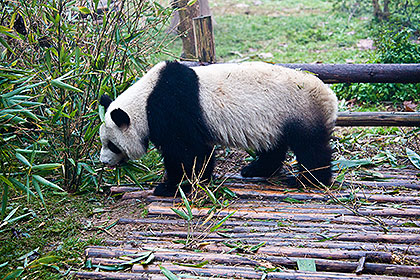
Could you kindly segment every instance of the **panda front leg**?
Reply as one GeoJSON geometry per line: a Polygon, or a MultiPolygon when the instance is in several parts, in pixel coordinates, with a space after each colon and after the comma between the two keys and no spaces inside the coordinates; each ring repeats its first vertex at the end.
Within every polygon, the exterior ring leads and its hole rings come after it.
{"type": "Polygon", "coordinates": [[[257,153],[257,159],[252,162],[246,166],[241,170],[241,175],[244,177],[269,177],[273,175],[280,170],[282,166],[285,159],[286,152],[287,150],[287,146],[282,144],[278,144],[274,149],[267,151],[257,153]]]}
{"type": "MultiPolygon", "coordinates": [[[[154,195],[172,197],[177,193],[178,187],[182,180],[187,180],[190,182],[195,182],[196,180],[203,181],[210,181],[214,165],[214,158],[212,152],[212,147],[203,145],[203,146],[192,149],[188,147],[180,148],[173,148],[168,151],[162,150],[162,155],[164,159],[165,170],[166,172],[165,181],[157,186],[154,191],[154,195]]],[[[187,193],[191,191],[191,183],[185,183],[181,185],[183,191],[187,193]]]]}

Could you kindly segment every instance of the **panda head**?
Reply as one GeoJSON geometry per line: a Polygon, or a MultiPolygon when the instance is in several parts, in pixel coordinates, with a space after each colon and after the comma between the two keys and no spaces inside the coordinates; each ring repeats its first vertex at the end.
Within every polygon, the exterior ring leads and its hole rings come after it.
{"type": "Polygon", "coordinates": [[[102,144],[100,155],[101,162],[109,166],[115,166],[125,162],[129,159],[139,159],[146,151],[148,142],[147,137],[138,137],[138,134],[132,123],[132,119],[126,111],[118,107],[118,102],[113,102],[107,95],[103,95],[100,99],[100,103],[106,110],[104,122],[100,128],[100,137],[102,144]]]}

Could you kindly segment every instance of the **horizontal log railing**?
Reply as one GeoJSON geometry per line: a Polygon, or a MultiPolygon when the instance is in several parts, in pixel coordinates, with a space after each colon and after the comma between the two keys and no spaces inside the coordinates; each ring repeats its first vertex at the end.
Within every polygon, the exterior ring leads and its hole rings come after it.
{"type": "Polygon", "coordinates": [[[337,118],[336,125],[339,126],[404,126],[411,127],[420,126],[420,112],[339,112],[337,118]]]}
{"type": "MultiPolygon", "coordinates": [[[[420,83],[420,64],[275,64],[277,65],[309,72],[313,73],[326,83],[330,84],[337,83],[420,83]]],[[[409,126],[411,127],[420,126],[420,112],[339,112],[336,124],[338,126],[409,126]]],[[[207,65],[207,63],[189,62],[182,62],[186,65],[191,67],[194,66],[207,65]]]]}
{"type": "Polygon", "coordinates": [[[275,64],[294,69],[298,69],[311,72],[318,76],[321,80],[328,84],[337,83],[420,83],[420,64],[275,64]]]}

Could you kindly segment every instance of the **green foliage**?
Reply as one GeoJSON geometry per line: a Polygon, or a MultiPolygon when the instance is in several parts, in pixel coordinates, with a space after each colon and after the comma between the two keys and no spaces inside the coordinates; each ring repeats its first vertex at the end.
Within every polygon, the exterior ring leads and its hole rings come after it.
{"type": "Polygon", "coordinates": [[[98,132],[101,122],[97,110],[97,97],[105,93],[115,97],[134,82],[136,77],[144,73],[148,65],[148,60],[161,51],[163,42],[154,38],[161,32],[172,11],[161,6],[157,2],[136,0],[113,5],[107,9],[100,9],[98,1],[89,1],[78,7],[74,1],[35,1],[1,2],[0,36],[0,184],[2,191],[1,217],[5,218],[8,199],[14,194],[25,194],[29,197],[38,197],[45,206],[44,188],[56,191],[79,192],[93,187],[100,188],[99,178],[116,177],[138,183],[135,171],[151,172],[149,167],[135,163],[115,173],[106,172],[99,177],[102,167],[98,163],[98,132]]]}
{"type": "MultiPolygon", "coordinates": [[[[395,30],[392,28],[382,28],[377,33],[377,38],[375,41],[376,49],[369,63],[420,63],[420,46],[411,40],[412,30],[405,28],[395,30]]],[[[420,101],[420,84],[339,84],[333,87],[339,98],[350,99],[354,98],[360,101],[371,103],[377,103],[383,101],[401,102],[407,100],[420,101]]]]}
{"type": "Polygon", "coordinates": [[[291,0],[277,1],[264,1],[259,5],[255,5],[253,1],[242,1],[250,6],[246,8],[240,8],[231,2],[221,1],[212,1],[214,8],[212,8],[217,24],[215,28],[216,53],[220,61],[230,61],[261,60],[279,63],[311,63],[315,61],[329,63],[344,63],[347,59],[356,60],[364,59],[365,54],[354,47],[359,39],[365,38],[369,35],[366,27],[367,19],[354,18],[349,22],[347,13],[339,11],[334,11],[332,5],[325,1],[317,0],[296,2],[291,0]],[[268,58],[262,54],[269,54],[268,58]]]}
{"type": "MultiPolygon", "coordinates": [[[[397,24],[398,26],[407,27],[414,30],[416,33],[420,32],[418,23],[420,19],[420,12],[419,8],[420,4],[420,0],[406,0],[402,1],[398,0],[392,0],[388,1],[387,9],[384,8],[384,1],[378,0],[379,8],[382,14],[382,18],[374,18],[374,24],[377,24],[381,21],[397,24]]],[[[331,0],[335,10],[341,11],[349,14],[349,17],[353,17],[370,15],[374,15],[374,8],[371,0],[331,0]]]]}

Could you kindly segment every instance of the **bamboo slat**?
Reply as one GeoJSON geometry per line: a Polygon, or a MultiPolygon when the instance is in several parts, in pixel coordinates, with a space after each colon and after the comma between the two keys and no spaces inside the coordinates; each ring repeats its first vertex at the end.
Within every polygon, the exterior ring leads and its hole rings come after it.
{"type": "MultiPolygon", "coordinates": [[[[90,271],[80,271],[75,274],[77,279],[115,279],[119,280],[134,279],[166,279],[161,272],[161,265],[176,274],[185,274],[181,279],[230,279],[234,278],[249,279],[321,279],[335,280],[340,279],[420,279],[420,191],[415,185],[420,185],[417,171],[401,170],[400,174],[393,170],[382,173],[387,182],[356,181],[361,187],[346,190],[346,184],[328,195],[317,189],[298,190],[271,185],[268,181],[254,180],[244,180],[239,177],[226,183],[238,196],[226,209],[219,209],[212,220],[203,222],[208,216],[209,208],[192,208],[193,219],[189,221],[180,218],[171,208],[187,211],[179,198],[162,198],[151,195],[151,190],[144,191],[128,188],[112,188],[112,193],[122,193],[125,198],[140,198],[147,203],[148,217],[138,218],[127,215],[121,217],[111,230],[119,232],[120,239],[103,241],[107,246],[91,246],[85,250],[86,257],[94,268],[90,271]],[[93,271],[96,267],[111,266],[121,266],[129,258],[133,259],[141,253],[152,251],[155,259],[148,265],[135,264],[123,267],[122,271],[93,271]],[[316,272],[295,271],[298,261],[311,258],[316,264],[316,272]],[[216,232],[210,232],[208,228],[235,211],[233,215],[216,232]],[[335,199],[348,200],[347,206],[358,205],[354,207],[346,207],[335,199]],[[255,268],[282,268],[265,272],[255,268]],[[187,240],[192,243],[188,246],[178,242],[187,240]],[[403,187],[394,193],[393,185],[403,187]],[[191,267],[201,263],[203,267],[191,267]]],[[[358,186],[352,182],[351,186],[358,186]]]]}

